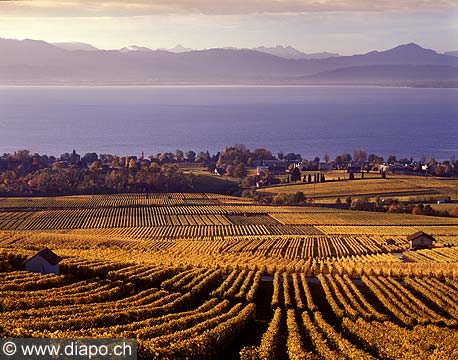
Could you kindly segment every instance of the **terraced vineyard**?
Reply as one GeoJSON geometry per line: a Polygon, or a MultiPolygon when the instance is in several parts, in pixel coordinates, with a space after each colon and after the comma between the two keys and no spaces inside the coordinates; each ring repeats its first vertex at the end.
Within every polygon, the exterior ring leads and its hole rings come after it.
{"type": "Polygon", "coordinates": [[[237,198],[202,194],[133,194],[86,197],[0,199],[0,307],[2,311],[0,331],[2,337],[127,337],[137,338],[140,359],[400,359],[458,359],[456,344],[458,333],[458,224],[456,219],[358,212],[312,207],[282,207],[255,205],[237,198]],[[48,247],[64,258],[60,265],[61,275],[41,275],[23,271],[23,261],[42,247],[48,247]],[[435,248],[409,252],[406,235],[421,229],[436,237],[435,248]]]}
{"type": "Polygon", "coordinates": [[[356,278],[329,266],[326,271],[313,269],[292,273],[275,271],[272,282],[264,270],[232,269],[201,267],[132,264],[113,261],[67,258],[62,262],[62,275],[40,275],[13,269],[26,255],[3,252],[0,279],[2,318],[2,336],[77,337],[134,337],[138,340],[140,357],[145,359],[224,358],[231,354],[242,359],[297,359],[366,358],[397,359],[401,348],[404,357],[424,359],[454,358],[457,354],[455,343],[458,314],[456,300],[458,285],[455,275],[447,274],[443,277],[430,276],[398,277],[371,274],[356,278]]]}

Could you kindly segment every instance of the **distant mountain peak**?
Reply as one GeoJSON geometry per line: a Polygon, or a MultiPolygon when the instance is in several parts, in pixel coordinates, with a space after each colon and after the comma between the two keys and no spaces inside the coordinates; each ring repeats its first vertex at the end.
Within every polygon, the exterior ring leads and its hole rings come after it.
{"type": "Polygon", "coordinates": [[[56,43],[52,43],[51,45],[53,45],[62,49],[70,51],[98,51],[99,49],[90,44],[81,42],[60,42],[56,43]]]}
{"type": "Polygon", "coordinates": [[[124,47],[121,49],[119,50],[122,52],[128,52],[137,51],[148,52],[153,50],[151,49],[143,46],[131,45],[130,46],[124,47]]]}
{"type": "Polygon", "coordinates": [[[406,44],[402,44],[396,47],[401,48],[418,48],[416,49],[420,48],[422,49],[424,48],[419,45],[415,43],[408,43],[406,44]]]}
{"type": "Polygon", "coordinates": [[[187,49],[185,47],[180,44],[178,44],[172,49],[180,50],[182,50],[187,49]]]}
{"type": "Polygon", "coordinates": [[[177,53],[181,53],[193,51],[195,50],[191,48],[187,48],[180,44],[178,44],[173,48],[168,49],[164,48],[160,48],[159,50],[168,51],[168,52],[177,53]]]}
{"type": "Polygon", "coordinates": [[[414,52],[418,53],[421,52],[432,52],[437,53],[433,50],[424,48],[421,46],[415,43],[407,43],[409,44],[405,44],[397,46],[391,49],[391,51],[395,51],[414,52]]]}
{"type": "Polygon", "coordinates": [[[254,48],[251,50],[267,53],[272,55],[289,59],[319,59],[339,56],[339,54],[335,53],[322,52],[320,53],[307,54],[289,45],[287,46],[277,45],[273,47],[268,47],[262,46],[254,48]]]}

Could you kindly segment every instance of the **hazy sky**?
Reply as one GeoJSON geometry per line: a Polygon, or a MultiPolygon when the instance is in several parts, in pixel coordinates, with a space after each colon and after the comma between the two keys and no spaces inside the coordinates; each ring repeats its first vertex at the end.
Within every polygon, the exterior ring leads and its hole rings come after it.
{"type": "Polygon", "coordinates": [[[100,48],[111,49],[136,44],[153,48],[172,47],[179,43],[187,47],[200,48],[229,46],[246,47],[282,45],[290,45],[307,52],[334,51],[344,54],[361,53],[376,49],[382,50],[404,43],[416,42],[423,46],[442,52],[448,50],[458,50],[458,0],[228,0],[136,0],[132,1],[110,0],[27,0],[16,1],[0,0],[0,37],[41,39],[52,42],[71,41],[88,42],[100,48]]]}

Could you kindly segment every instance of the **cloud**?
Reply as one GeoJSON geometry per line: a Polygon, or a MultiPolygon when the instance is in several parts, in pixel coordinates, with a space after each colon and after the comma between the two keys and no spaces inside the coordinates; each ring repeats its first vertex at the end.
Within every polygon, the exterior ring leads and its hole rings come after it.
{"type": "Polygon", "coordinates": [[[276,14],[297,14],[311,12],[354,12],[369,11],[373,12],[392,11],[413,11],[421,9],[436,9],[447,8],[452,9],[456,8],[456,0],[322,0],[176,0],[135,0],[131,1],[111,0],[0,0],[0,15],[5,15],[25,17],[32,16],[94,17],[107,16],[133,16],[167,14],[195,14],[218,15],[276,14]]]}

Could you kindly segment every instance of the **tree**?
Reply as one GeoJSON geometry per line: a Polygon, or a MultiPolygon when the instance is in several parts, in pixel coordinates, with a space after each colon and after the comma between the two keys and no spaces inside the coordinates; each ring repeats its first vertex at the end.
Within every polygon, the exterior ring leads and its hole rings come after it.
{"type": "Polygon", "coordinates": [[[86,153],[81,160],[85,163],[88,164],[90,164],[99,159],[97,153],[93,152],[91,153],[86,153]]]}
{"type": "Polygon", "coordinates": [[[305,202],[305,196],[303,192],[302,192],[299,191],[294,194],[293,193],[292,201],[293,205],[297,205],[302,204],[305,202]]]}
{"type": "Polygon", "coordinates": [[[422,165],[423,164],[426,164],[426,156],[427,155],[423,154],[422,153],[420,161],[422,165]]]}
{"type": "Polygon", "coordinates": [[[325,162],[325,163],[329,163],[330,157],[328,153],[327,152],[324,154],[324,158],[323,158],[325,162]]]}
{"type": "Polygon", "coordinates": [[[223,154],[220,154],[216,163],[216,167],[219,168],[220,168],[224,165],[224,161],[223,154]]]}
{"type": "Polygon", "coordinates": [[[388,164],[392,164],[396,163],[396,156],[392,155],[390,155],[387,160],[388,164]]]}
{"type": "Polygon", "coordinates": [[[271,152],[263,148],[257,148],[259,149],[255,149],[253,153],[255,161],[256,160],[273,160],[274,158],[271,152]]]}
{"type": "Polygon", "coordinates": [[[248,190],[246,189],[242,191],[241,196],[241,197],[246,198],[252,198],[253,196],[253,194],[251,190],[248,190]]]}
{"type": "Polygon", "coordinates": [[[242,180],[241,185],[244,188],[249,188],[255,185],[256,183],[256,181],[254,177],[252,176],[247,176],[242,180]]]}
{"type": "Polygon", "coordinates": [[[233,165],[228,165],[226,168],[226,175],[230,177],[233,177],[234,176],[234,172],[235,168],[233,165]]]}
{"type": "Polygon", "coordinates": [[[296,182],[300,180],[301,176],[301,173],[298,167],[294,167],[291,173],[291,180],[292,182],[296,182]]]}
{"type": "Polygon", "coordinates": [[[289,200],[289,195],[284,193],[279,193],[275,195],[272,200],[272,204],[277,205],[286,205],[289,203],[290,199],[289,200]]]}
{"type": "Polygon", "coordinates": [[[353,210],[357,210],[366,211],[372,210],[374,206],[373,207],[374,204],[369,202],[369,199],[365,197],[361,197],[363,198],[359,198],[352,201],[351,204],[350,208],[353,210]]]}
{"type": "Polygon", "coordinates": [[[235,167],[234,172],[234,176],[238,178],[244,178],[246,176],[246,172],[245,165],[241,163],[240,163],[235,167]]]}
{"type": "Polygon", "coordinates": [[[302,159],[300,154],[290,153],[288,153],[284,158],[289,161],[300,161],[302,159]]]}
{"type": "Polygon", "coordinates": [[[430,166],[435,167],[437,165],[437,161],[431,156],[429,159],[428,164],[430,166]]]}
{"type": "Polygon", "coordinates": [[[177,149],[175,155],[177,162],[182,162],[184,159],[184,154],[182,150],[177,149]]]}
{"type": "Polygon", "coordinates": [[[342,154],[342,160],[343,162],[347,162],[347,163],[352,161],[352,158],[350,154],[349,153],[346,153],[342,154]]]}
{"type": "Polygon", "coordinates": [[[441,165],[437,165],[435,166],[435,170],[434,172],[436,176],[443,176],[444,174],[444,169],[441,165]]]}
{"type": "Polygon", "coordinates": [[[196,155],[197,154],[193,151],[191,150],[186,152],[186,159],[190,162],[194,162],[196,155]]]}
{"type": "Polygon", "coordinates": [[[151,173],[156,174],[160,173],[161,171],[161,167],[156,163],[154,162],[149,165],[149,170],[150,168],[151,173]]]}
{"type": "Polygon", "coordinates": [[[415,206],[412,210],[412,214],[415,215],[421,215],[422,213],[422,209],[421,207],[417,205],[418,206],[415,206]]]}
{"type": "Polygon", "coordinates": [[[353,157],[354,161],[359,162],[360,160],[359,151],[358,149],[354,149],[353,152],[353,157]]]}
{"type": "Polygon", "coordinates": [[[130,159],[128,166],[129,169],[135,169],[136,167],[136,161],[134,159],[130,159]]]}

